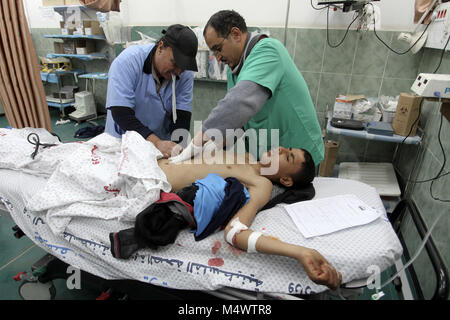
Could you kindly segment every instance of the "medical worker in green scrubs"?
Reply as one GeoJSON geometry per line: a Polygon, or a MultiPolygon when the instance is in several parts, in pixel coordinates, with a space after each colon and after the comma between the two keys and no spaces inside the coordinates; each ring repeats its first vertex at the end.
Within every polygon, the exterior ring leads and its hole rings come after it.
{"type": "Polygon", "coordinates": [[[204,36],[207,44],[218,60],[228,65],[228,90],[226,95],[211,112],[207,119],[203,122],[202,133],[196,135],[193,140],[194,146],[190,145],[177,157],[171,158],[172,162],[181,161],[191,157],[194,148],[198,153],[200,144],[206,142],[209,138],[205,132],[209,129],[219,129],[225,138],[226,129],[244,129],[267,130],[267,140],[258,135],[257,159],[264,152],[277,145],[277,141],[271,141],[271,129],[279,129],[279,146],[290,148],[302,148],[309,151],[316,166],[324,159],[324,147],[321,130],[307,84],[283,44],[279,41],[257,32],[248,32],[245,21],[237,12],[230,10],[224,10],[216,13],[209,20],[204,29],[204,36]]]}

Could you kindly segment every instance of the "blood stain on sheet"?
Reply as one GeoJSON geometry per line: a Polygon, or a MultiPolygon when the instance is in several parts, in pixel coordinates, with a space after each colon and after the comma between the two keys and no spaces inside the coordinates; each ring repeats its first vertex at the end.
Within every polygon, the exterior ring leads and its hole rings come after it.
{"type": "Polygon", "coordinates": [[[237,248],[233,246],[229,245],[228,246],[228,247],[234,255],[240,255],[244,253],[244,251],[237,248]]]}
{"type": "Polygon", "coordinates": [[[212,258],[208,260],[208,265],[210,266],[219,267],[223,265],[224,264],[224,260],[221,258],[212,258]]]}
{"type": "Polygon", "coordinates": [[[220,241],[216,241],[214,244],[214,246],[212,248],[212,253],[215,254],[216,254],[219,249],[220,249],[222,245],[220,241]]]}

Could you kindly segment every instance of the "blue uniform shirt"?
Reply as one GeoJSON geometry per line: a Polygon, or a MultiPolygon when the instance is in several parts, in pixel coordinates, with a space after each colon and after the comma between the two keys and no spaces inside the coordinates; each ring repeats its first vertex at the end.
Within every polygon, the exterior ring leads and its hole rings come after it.
{"type": "MultiPolygon", "coordinates": [[[[144,64],[155,44],[148,45],[134,45],[124,50],[111,64],[108,74],[107,98],[106,102],[107,116],[105,131],[114,136],[120,138],[125,131],[120,128],[113,120],[111,112],[109,108],[114,106],[125,107],[129,107],[133,109],[137,119],[150,129],[155,135],[164,140],[170,140],[171,135],[170,128],[170,124],[172,121],[172,79],[166,85],[160,89],[159,96],[156,90],[156,86],[155,81],[151,73],[148,74],[143,71],[144,64]]],[[[193,95],[193,81],[194,79],[192,71],[184,71],[176,82],[175,90],[176,94],[176,106],[178,110],[192,111],[191,107],[193,95]]]]}

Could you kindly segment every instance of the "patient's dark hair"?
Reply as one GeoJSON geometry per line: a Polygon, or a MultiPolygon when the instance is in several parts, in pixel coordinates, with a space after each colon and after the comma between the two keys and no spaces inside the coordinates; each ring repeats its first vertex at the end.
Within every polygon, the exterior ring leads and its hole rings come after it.
{"type": "Polygon", "coordinates": [[[225,38],[229,35],[232,28],[235,27],[239,28],[243,33],[247,32],[247,28],[246,23],[244,19],[240,14],[233,10],[221,10],[210,17],[210,18],[204,28],[203,35],[204,37],[208,26],[211,26],[216,32],[218,36],[225,38]]]}
{"type": "Polygon", "coordinates": [[[302,188],[308,186],[313,180],[315,176],[315,164],[310,153],[306,150],[301,148],[302,151],[303,149],[304,155],[305,161],[304,161],[299,169],[292,177],[293,181],[293,186],[290,188],[302,188]]]}

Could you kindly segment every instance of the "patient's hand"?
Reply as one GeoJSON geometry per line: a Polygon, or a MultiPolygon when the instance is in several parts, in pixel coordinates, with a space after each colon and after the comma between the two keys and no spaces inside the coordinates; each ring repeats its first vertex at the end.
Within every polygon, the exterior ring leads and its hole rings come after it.
{"type": "Polygon", "coordinates": [[[328,287],[333,290],[338,288],[342,280],[342,274],[329,264],[329,262],[317,251],[312,249],[304,248],[305,250],[299,259],[311,280],[318,284],[324,285],[328,287]]]}

